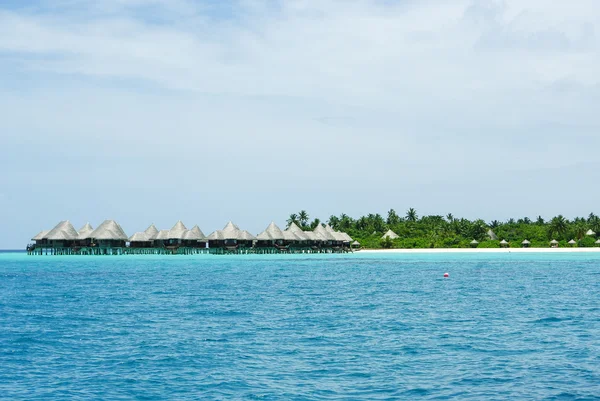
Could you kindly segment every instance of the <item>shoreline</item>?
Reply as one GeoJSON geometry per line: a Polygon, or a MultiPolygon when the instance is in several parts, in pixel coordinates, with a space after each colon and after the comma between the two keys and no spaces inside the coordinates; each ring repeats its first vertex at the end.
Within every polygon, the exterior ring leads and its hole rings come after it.
{"type": "Polygon", "coordinates": [[[409,254],[442,253],[600,253],[600,247],[593,248],[480,248],[426,248],[404,249],[364,249],[355,252],[357,253],[398,253],[409,254]]]}

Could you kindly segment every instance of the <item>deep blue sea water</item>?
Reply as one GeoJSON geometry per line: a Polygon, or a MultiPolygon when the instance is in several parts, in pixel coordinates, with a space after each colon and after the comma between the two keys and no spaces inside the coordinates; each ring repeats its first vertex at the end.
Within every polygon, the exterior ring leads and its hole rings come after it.
{"type": "Polygon", "coordinates": [[[491,400],[600,400],[600,254],[470,254],[307,256],[85,257],[30,256],[4,253],[0,255],[0,399],[102,399],[106,400],[203,399],[319,400],[456,399],[491,400]]]}

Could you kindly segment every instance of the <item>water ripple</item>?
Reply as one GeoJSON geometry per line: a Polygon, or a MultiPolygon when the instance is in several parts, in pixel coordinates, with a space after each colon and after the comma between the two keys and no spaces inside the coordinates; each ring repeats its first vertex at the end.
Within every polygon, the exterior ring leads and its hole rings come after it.
{"type": "Polygon", "coordinates": [[[266,400],[513,399],[600,400],[600,287],[595,279],[600,273],[600,259],[594,255],[455,255],[290,257],[193,257],[65,258],[0,256],[0,399],[151,399],[266,400]],[[444,271],[451,271],[451,279],[441,278],[444,271]]]}

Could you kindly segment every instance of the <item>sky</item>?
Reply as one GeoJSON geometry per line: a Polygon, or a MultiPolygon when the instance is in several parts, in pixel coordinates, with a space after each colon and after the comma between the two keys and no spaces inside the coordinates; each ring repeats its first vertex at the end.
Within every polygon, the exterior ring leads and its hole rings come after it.
{"type": "Polygon", "coordinates": [[[359,215],[415,208],[421,214],[448,214],[486,220],[561,215],[569,217],[600,212],[599,160],[600,138],[600,3],[596,0],[557,1],[537,0],[269,0],[2,0],[0,10],[0,249],[22,249],[36,233],[68,218],[78,229],[88,221],[95,227],[105,219],[116,219],[130,236],[153,223],[165,230],[181,219],[190,229],[196,223],[207,234],[231,221],[256,235],[273,220],[283,226],[289,214],[304,209],[325,221],[331,214],[359,215]]]}

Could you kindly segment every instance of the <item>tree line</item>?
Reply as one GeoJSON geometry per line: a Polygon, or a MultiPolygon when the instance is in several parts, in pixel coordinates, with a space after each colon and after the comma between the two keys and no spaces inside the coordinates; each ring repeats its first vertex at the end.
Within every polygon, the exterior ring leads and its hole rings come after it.
{"type": "MultiPolygon", "coordinates": [[[[561,215],[546,220],[540,216],[534,219],[526,217],[517,219],[511,218],[505,221],[494,220],[489,222],[479,219],[472,220],[456,217],[452,214],[419,216],[416,209],[410,207],[402,216],[391,208],[385,217],[380,214],[370,214],[357,218],[353,218],[343,213],[338,216],[332,215],[325,222],[336,230],[345,232],[360,242],[363,247],[372,248],[453,248],[470,247],[473,240],[479,241],[478,247],[500,247],[500,240],[508,241],[511,247],[520,247],[523,240],[531,241],[531,247],[549,247],[549,241],[554,239],[559,241],[559,246],[569,246],[568,241],[575,240],[577,246],[595,246],[600,227],[600,217],[591,212],[587,217],[577,217],[571,220],[561,215]],[[400,237],[391,241],[381,238],[388,230],[395,232],[400,237]]],[[[312,230],[323,221],[317,218],[311,220],[307,212],[303,210],[299,212],[291,214],[287,220],[288,226],[293,222],[305,230],[312,230]]]]}

